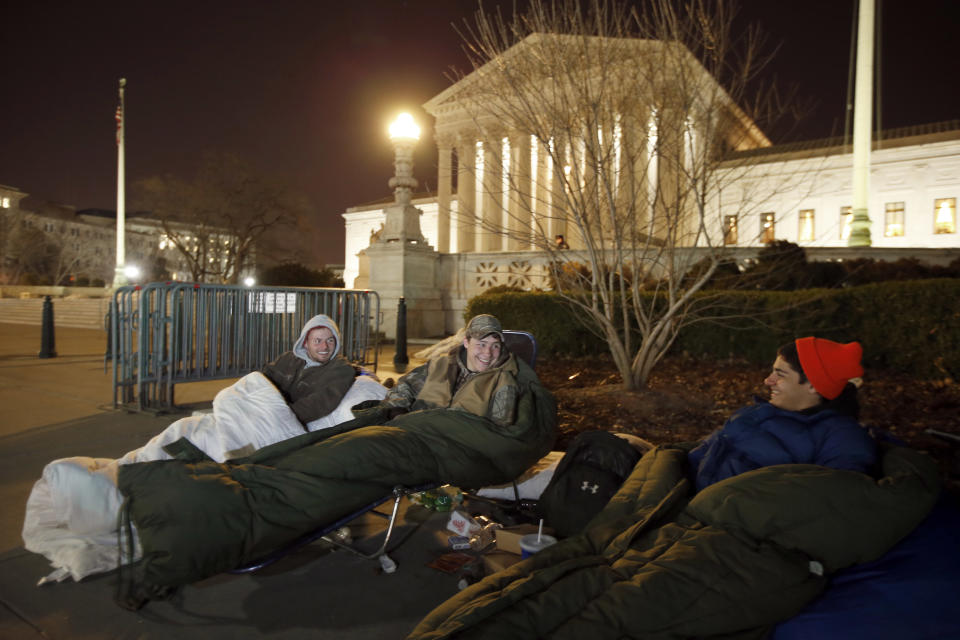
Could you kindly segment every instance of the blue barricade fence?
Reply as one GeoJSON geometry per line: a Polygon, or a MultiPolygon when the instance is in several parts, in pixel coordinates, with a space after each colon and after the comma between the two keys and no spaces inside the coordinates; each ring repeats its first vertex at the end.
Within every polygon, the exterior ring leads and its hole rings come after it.
{"type": "Polygon", "coordinates": [[[113,365],[114,407],[122,405],[138,409],[164,410],[174,407],[174,386],[181,383],[238,377],[260,368],[291,347],[308,319],[322,312],[336,321],[341,331],[341,354],[352,362],[376,370],[379,341],[379,298],[376,292],[365,290],[241,286],[183,283],[153,283],[141,286],[124,286],[116,290],[110,304],[108,357],[113,365]]]}

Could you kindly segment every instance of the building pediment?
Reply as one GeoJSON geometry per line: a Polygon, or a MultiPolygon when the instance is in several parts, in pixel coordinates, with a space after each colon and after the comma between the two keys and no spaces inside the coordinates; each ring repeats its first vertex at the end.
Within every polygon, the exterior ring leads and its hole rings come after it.
{"type": "MultiPolygon", "coordinates": [[[[422,105],[434,117],[437,139],[447,139],[487,127],[524,131],[523,125],[506,121],[525,109],[563,106],[575,110],[578,101],[589,101],[591,96],[601,95],[618,103],[623,112],[646,113],[662,108],[668,109],[678,78],[694,87],[701,97],[703,113],[725,113],[737,132],[735,148],[767,147],[772,143],[685,46],[678,44],[638,38],[612,38],[533,33],[475,69],[422,105]]],[[[531,116],[527,112],[517,119],[531,116]]]]}

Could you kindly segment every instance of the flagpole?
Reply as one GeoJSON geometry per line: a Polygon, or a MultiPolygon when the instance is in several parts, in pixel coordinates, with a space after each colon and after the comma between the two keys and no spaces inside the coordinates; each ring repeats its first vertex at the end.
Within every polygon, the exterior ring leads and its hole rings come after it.
{"type": "Polygon", "coordinates": [[[853,145],[853,193],[851,229],[847,244],[851,247],[868,247],[872,245],[870,228],[871,224],[868,207],[869,201],[870,158],[872,141],[871,126],[873,88],[873,68],[875,9],[874,0],[859,0],[854,118],[853,145]]]}
{"type": "Polygon", "coordinates": [[[122,77],[119,81],[119,104],[116,111],[117,133],[118,161],[117,175],[116,262],[114,280],[114,287],[126,285],[127,281],[125,270],[125,165],[124,149],[125,115],[124,95],[126,80],[122,77]]]}

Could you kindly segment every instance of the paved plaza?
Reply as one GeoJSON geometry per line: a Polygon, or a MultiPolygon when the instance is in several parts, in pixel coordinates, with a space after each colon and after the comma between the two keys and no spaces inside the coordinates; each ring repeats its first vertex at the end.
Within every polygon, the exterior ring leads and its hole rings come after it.
{"type": "MultiPolygon", "coordinates": [[[[40,326],[0,324],[0,498],[4,507],[0,513],[0,639],[84,639],[103,638],[176,639],[317,638],[342,639],[403,638],[430,609],[457,592],[457,577],[426,566],[446,550],[445,515],[414,507],[407,513],[399,533],[400,544],[390,554],[400,567],[392,574],[383,574],[376,562],[312,545],[253,575],[219,575],[186,587],[172,600],[152,602],[136,613],[124,610],[113,602],[117,581],[114,573],[39,587],[35,583],[51,571],[45,558],[24,550],[20,535],[26,498],[47,461],[68,456],[116,457],[143,444],[179,415],[152,415],[113,409],[112,374],[104,368],[105,332],[87,329],[57,329],[55,358],[40,359],[40,326]]],[[[177,401],[190,407],[208,405],[217,391],[232,380],[190,384],[177,389],[177,401]]],[[[388,347],[381,355],[377,374],[382,378],[398,376],[392,368],[393,351],[388,347]]],[[[366,523],[355,523],[353,532],[363,538],[366,523]]],[[[374,545],[376,534],[362,541],[374,545]]]]}

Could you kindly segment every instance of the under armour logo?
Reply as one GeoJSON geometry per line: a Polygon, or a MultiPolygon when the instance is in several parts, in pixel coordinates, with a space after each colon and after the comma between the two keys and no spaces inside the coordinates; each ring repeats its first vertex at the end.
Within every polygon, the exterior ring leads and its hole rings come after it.
{"type": "Polygon", "coordinates": [[[581,491],[589,491],[593,494],[596,494],[599,488],[599,484],[594,483],[592,487],[588,481],[583,481],[581,488],[581,491]]]}

